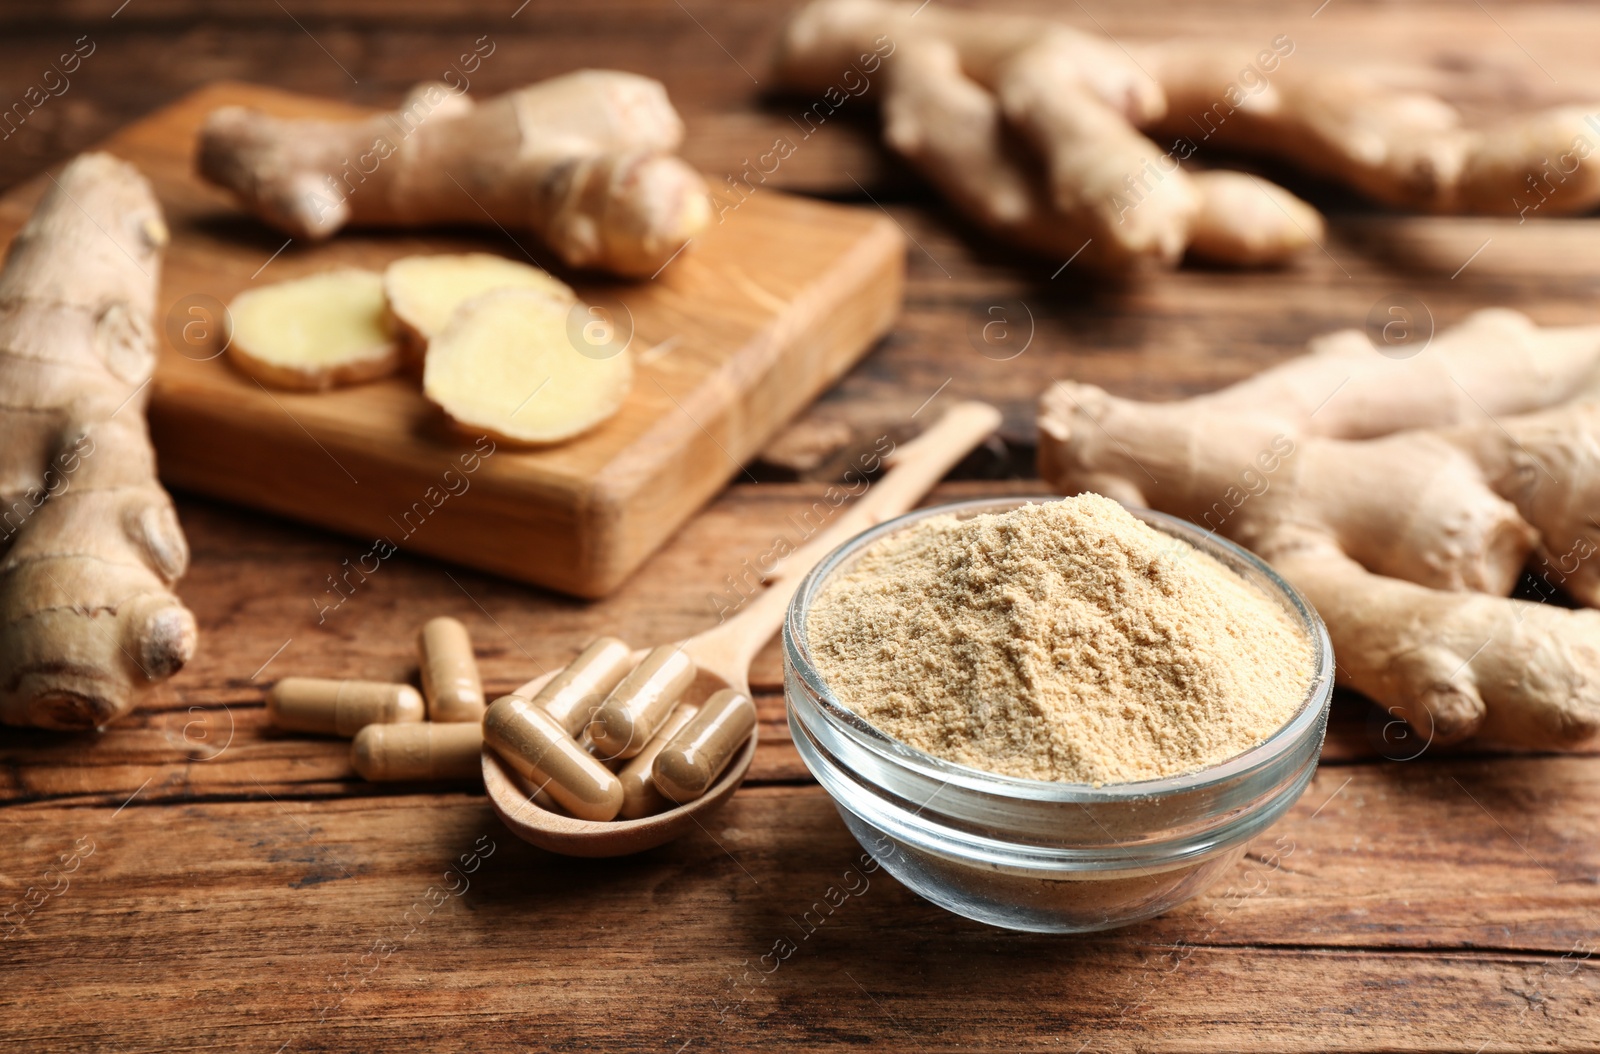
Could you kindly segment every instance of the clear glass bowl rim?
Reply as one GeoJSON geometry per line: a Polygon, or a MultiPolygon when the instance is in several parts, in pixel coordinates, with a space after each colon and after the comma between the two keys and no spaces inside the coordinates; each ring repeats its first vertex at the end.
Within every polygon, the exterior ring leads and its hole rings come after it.
{"type": "Polygon", "coordinates": [[[787,612],[783,645],[793,671],[807,687],[816,709],[832,727],[889,765],[910,769],[923,776],[999,797],[1026,801],[1086,804],[1144,800],[1217,788],[1272,764],[1318,728],[1332,697],[1334,667],[1331,641],[1320,617],[1298,591],[1251,551],[1180,518],[1148,509],[1128,506],[1129,513],[1205,551],[1216,549],[1257,571],[1282,595],[1312,641],[1314,673],[1295,715],[1263,742],[1218,764],[1176,776],[1096,786],[1090,783],[1035,780],[999,774],[946,761],[888,736],[833,699],[823,678],[811,660],[805,618],[820,587],[840,566],[869,545],[920,520],[944,514],[967,515],[1006,511],[1025,505],[1063,500],[1060,494],[1035,494],[971,499],[914,510],[862,532],[833,551],[811,570],[796,590],[787,612]]]}

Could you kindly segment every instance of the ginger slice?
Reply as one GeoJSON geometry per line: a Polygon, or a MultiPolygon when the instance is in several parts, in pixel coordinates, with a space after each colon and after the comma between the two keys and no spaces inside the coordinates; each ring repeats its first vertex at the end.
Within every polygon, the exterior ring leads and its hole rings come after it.
{"type": "Polygon", "coordinates": [[[352,268],[341,268],[244,292],[229,305],[232,337],[227,351],[237,368],[267,384],[293,390],[320,390],[382,378],[395,372],[399,364],[399,349],[386,323],[383,277],[375,272],[352,268]]]}
{"type": "Polygon", "coordinates": [[[465,431],[485,432],[508,443],[530,445],[555,443],[579,435],[611,417],[620,407],[632,383],[632,361],[626,347],[603,357],[595,357],[569,336],[569,305],[533,289],[510,289],[487,293],[461,305],[443,331],[430,343],[423,375],[423,393],[465,431]]]}
{"type": "Polygon", "coordinates": [[[521,288],[543,292],[552,298],[569,305],[577,300],[572,288],[541,269],[490,253],[409,256],[390,263],[382,278],[393,329],[403,343],[407,356],[419,362],[430,340],[443,330],[457,307],[469,299],[498,289],[521,288]]]}

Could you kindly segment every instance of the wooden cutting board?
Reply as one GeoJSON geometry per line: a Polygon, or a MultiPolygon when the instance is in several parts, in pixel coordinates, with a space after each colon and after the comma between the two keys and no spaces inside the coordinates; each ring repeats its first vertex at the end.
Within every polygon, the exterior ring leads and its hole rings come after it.
{"type": "MultiPolygon", "coordinates": [[[[652,280],[620,283],[561,273],[586,301],[609,306],[613,331],[596,336],[628,343],[637,365],[635,385],[620,413],[592,433],[557,447],[528,452],[450,438],[412,380],[398,378],[319,395],[267,390],[214,355],[217,308],[243,289],[344,264],[379,269],[398,257],[424,252],[491,251],[549,266],[554,257],[524,231],[355,232],[318,246],[292,241],[245,215],[192,173],[194,135],[208,111],[240,103],[285,116],[348,116],[364,112],[350,106],[242,84],[219,82],[119,132],[103,148],[138,165],[155,186],[172,232],[158,306],[161,354],[151,393],[150,420],[164,482],[354,535],[350,566],[372,574],[392,545],[590,598],[612,590],[734,475],[786,421],[837,380],[889,328],[901,305],[904,237],[883,214],[796,198],[757,185],[652,280]]],[[[0,199],[0,237],[8,240],[50,183],[42,176],[0,199]]]]}

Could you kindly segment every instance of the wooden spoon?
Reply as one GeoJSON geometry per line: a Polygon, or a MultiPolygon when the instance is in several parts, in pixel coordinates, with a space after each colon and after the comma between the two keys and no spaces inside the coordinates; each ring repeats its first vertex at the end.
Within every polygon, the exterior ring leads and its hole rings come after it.
{"type": "MultiPolygon", "coordinates": [[[[748,672],[752,660],[782,624],[791,596],[801,580],[822,558],[860,532],[911,509],[956,464],[996,429],[1002,419],[996,409],[981,402],[964,402],[952,408],[938,423],[884,459],[889,470],[825,529],[785,559],[768,576],[768,588],[723,623],[678,644],[697,666],[697,677],[683,695],[683,701],[701,701],[720,689],[732,688],[749,696],[748,672]]],[[[527,782],[486,745],[482,760],[484,780],[492,806],[515,835],[546,850],[581,857],[621,856],[654,848],[701,827],[702,818],[726,801],[742,782],[756,751],[756,732],[752,732],[738,755],[701,798],[669,810],[635,820],[583,821],[535,805],[527,782]]],[[[531,700],[558,671],[552,671],[521,686],[513,694],[531,700]]],[[[649,652],[640,648],[631,656],[635,664],[649,652]]]]}

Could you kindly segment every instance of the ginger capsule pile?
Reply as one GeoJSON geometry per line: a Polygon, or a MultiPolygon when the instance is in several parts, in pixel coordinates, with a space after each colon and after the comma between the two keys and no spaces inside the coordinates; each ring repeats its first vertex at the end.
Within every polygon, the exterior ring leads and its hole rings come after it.
{"type": "Polygon", "coordinates": [[[486,745],[522,778],[533,805],[584,821],[642,820],[701,797],[714,785],[755,730],[756,711],[747,694],[724,688],[698,704],[681,701],[700,673],[694,661],[678,646],[657,647],[638,658],[626,643],[610,636],[596,639],[529,698],[511,693],[486,706],[469,633],[459,620],[441,616],[424,623],[417,635],[421,692],[404,683],[293,677],[279,681],[267,696],[268,716],[278,728],[351,737],[350,765],[370,781],[436,781],[478,778],[486,745]]]}
{"type": "Polygon", "coordinates": [[[628,645],[613,638],[599,638],[530,699],[513,693],[493,702],[484,719],[484,743],[523,778],[534,804],[585,820],[642,819],[704,796],[755,730],[756,714],[749,696],[729,689],[716,692],[700,706],[679,702],[698,676],[696,664],[676,645],[652,649],[635,665],[628,645]]]}

